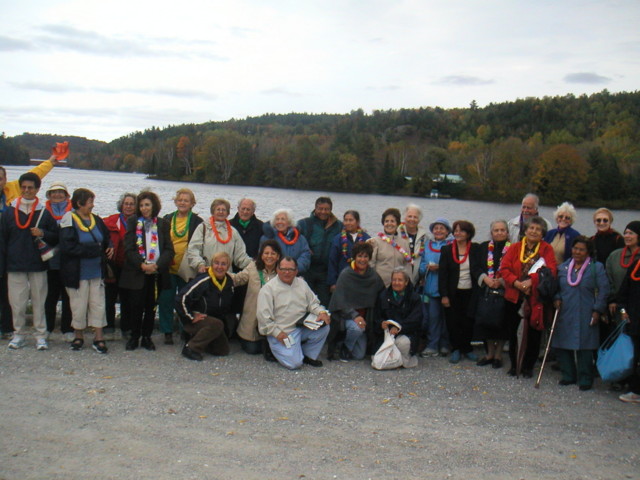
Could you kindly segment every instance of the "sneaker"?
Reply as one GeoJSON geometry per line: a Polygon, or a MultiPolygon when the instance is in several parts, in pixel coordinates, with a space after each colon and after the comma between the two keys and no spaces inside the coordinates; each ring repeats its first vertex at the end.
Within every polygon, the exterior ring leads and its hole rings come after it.
{"type": "Polygon", "coordinates": [[[49,347],[46,339],[44,338],[38,338],[36,342],[36,350],[40,351],[44,351],[49,349],[49,347]]]}
{"type": "Polygon", "coordinates": [[[449,360],[450,363],[455,364],[459,363],[461,359],[461,353],[459,350],[455,350],[451,355],[450,359],[449,360]]]}
{"type": "Polygon", "coordinates": [[[97,352],[101,354],[106,354],[108,351],[105,341],[101,340],[99,341],[94,341],[92,345],[93,349],[97,352]]]}
{"type": "Polygon", "coordinates": [[[15,350],[19,349],[23,347],[25,343],[24,337],[21,335],[14,335],[8,346],[9,349],[13,349],[15,350]]]}
{"type": "Polygon", "coordinates": [[[64,333],[64,341],[68,343],[72,343],[75,338],[75,333],[73,332],[68,332],[64,333]]]}
{"type": "Polygon", "coordinates": [[[449,356],[450,350],[446,347],[441,347],[440,350],[440,355],[444,357],[446,357],[448,354],[449,356]]]}
{"type": "Polygon", "coordinates": [[[467,352],[469,353],[464,354],[465,358],[466,358],[471,361],[477,362],[478,361],[478,357],[475,353],[471,352],[467,352]]]}
{"type": "Polygon", "coordinates": [[[426,347],[420,354],[420,356],[424,358],[425,357],[437,357],[438,355],[438,351],[435,349],[426,347]]]}
{"type": "Polygon", "coordinates": [[[640,395],[632,392],[628,392],[619,396],[620,400],[626,403],[636,403],[640,404],[640,395]]]}

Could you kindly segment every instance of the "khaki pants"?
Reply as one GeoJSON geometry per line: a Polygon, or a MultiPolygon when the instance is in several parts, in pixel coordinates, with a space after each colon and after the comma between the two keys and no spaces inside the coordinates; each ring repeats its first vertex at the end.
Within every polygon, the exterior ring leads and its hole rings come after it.
{"type": "Polygon", "coordinates": [[[223,321],[215,317],[207,316],[206,318],[196,323],[188,324],[183,324],[184,329],[191,337],[187,345],[191,349],[201,354],[207,352],[213,355],[224,356],[229,354],[229,345],[225,330],[223,321]]]}
{"type": "Polygon", "coordinates": [[[99,278],[87,280],[80,280],[79,289],[71,288],[65,288],[69,297],[72,316],[71,326],[76,330],[83,330],[88,326],[96,328],[102,328],[106,325],[105,300],[105,292],[103,280],[99,278]]]}
{"type": "Polygon", "coordinates": [[[13,316],[14,330],[17,335],[24,335],[26,332],[26,309],[29,297],[31,297],[33,313],[33,325],[36,332],[34,335],[37,338],[46,338],[47,333],[44,312],[44,306],[48,290],[47,277],[47,271],[40,272],[8,272],[8,294],[13,316]]]}

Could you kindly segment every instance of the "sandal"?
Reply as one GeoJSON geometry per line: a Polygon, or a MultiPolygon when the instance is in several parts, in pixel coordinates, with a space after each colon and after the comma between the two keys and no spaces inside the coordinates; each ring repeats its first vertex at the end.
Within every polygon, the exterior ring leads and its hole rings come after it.
{"type": "Polygon", "coordinates": [[[71,350],[76,351],[78,351],[82,349],[84,342],[84,340],[80,338],[76,338],[71,342],[70,346],[71,350]]]}
{"type": "Polygon", "coordinates": [[[98,340],[93,342],[93,349],[97,352],[101,354],[105,354],[109,351],[104,340],[98,340]]]}

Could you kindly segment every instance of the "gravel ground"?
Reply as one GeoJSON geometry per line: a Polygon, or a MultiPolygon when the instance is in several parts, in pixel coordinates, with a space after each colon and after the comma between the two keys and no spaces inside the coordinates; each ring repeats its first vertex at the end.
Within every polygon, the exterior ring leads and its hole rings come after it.
{"type": "Polygon", "coordinates": [[[538,391],[531,380],[509,378],[506,371],[477,366],[465,360],[455,367],[442,358],[421,359],[417,369],[376,372],[365,362],[326,362],[323,368],[308,367],[292,372],[241,352],[235,343],[228,358],[207,357],[203,363],[190,362],[179,355],[180,346],[163,346],[160,334],[153,338],[159,350],[125,352],[123,341],[109,342],[109,355],[99,355],[86,346],[82,352],[71,352],[58,334],[53,336],[49,352],[36,352],[31,337],[27,348],[8,352],[6,340],[0,343],[0,406],[3,412],[0,438],[0,479],[74,479],[78,478],[141,479],[415,479],[640,479],[640,405],[623,404],[598,381],[593,391],[581,392],[574,386],[558,387],[559,374],[548,369],[538,391]]]}

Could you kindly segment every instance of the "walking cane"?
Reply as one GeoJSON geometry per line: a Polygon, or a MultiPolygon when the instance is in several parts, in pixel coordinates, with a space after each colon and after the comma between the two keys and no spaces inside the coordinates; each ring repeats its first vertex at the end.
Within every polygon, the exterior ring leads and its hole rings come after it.
{"type": "Polygon", "coordinates": [[[558,314],[560,309],[556,309],[555,312],[548,340],[540,370],[537,380],[534,386],[536,389],[539,388],[540,383],[543,372],[547,358],[554,332],[558,314]]]}

